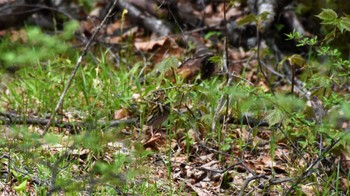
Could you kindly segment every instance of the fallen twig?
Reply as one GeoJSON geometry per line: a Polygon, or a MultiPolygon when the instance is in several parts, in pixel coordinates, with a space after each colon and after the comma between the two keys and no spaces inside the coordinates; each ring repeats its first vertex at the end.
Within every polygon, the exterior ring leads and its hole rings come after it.
{"type": "MultiPolygon", "coordinates": [[[[121,120],[101,121],[97,122],[93,127],[91,122],[69,122],[54,120],[50,123],[50,127],[51,126],[62,128],[69,129],[71,133],[75,133],[82,129],[83,128],[90,128],[88,129],[94,128],[107,129],[113,127],[117,127],[123,125],[136,125],[137,121],[136,117],[131,119],[121,120]]],[[[44,126],[48,124],[49,123],[49,119],[41,118],[35,118],[26,116],[22,116],[15,114],[7,112],[0,112],[0,119],[3,123],[8,125],[13,124],[33,125],[40,126],[44,126]]]]}

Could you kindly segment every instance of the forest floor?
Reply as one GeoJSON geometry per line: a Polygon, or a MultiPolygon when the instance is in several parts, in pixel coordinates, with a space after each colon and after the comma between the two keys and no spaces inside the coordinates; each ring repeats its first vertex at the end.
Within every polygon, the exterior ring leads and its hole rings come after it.
{"type": "MultiPolygon", "coordinates": [[[[55,5],[31,5],[16,11],[26,25],[14,27],[14,20],[8,20],[0,29],[0,115],[1,172],[0,189],[3,194],[23,195],[80,194],[119,195],[318,195],[345,195],[349,193],[349,156],[347,143],[350,117],[349,84],[350,62],[342,59],[342,50],[330,44],[330,40],[349,30],[347,16],[339,17],[333,10],[325,9],[316,16],[324,22],[337,25],[331,33],[323,35],[304,28],[307,14],[299,15],[287,5],[272,5],[273,9],[266,12],[252,10],[252,6],[238,1],[164,1],[120,0],[113,3],[102,1],[92,4],[87,2],[55,5]],[[27,7],[39,8],[35,12],[27,7]]],[[[315,25],[314,21],[309,21],[310,26],[315,25]]],[[[4,21],[0,13],[0,21],[4,21]]]]}

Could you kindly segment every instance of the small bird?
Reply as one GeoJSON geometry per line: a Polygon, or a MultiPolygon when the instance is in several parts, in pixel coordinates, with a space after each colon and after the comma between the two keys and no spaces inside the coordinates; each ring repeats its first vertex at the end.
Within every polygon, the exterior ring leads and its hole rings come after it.
{"type": "Polygon", "coordinates": [[[169,116],[170,112],[170,105],[169,103],[165,103],[167,99],[166,95],[164,90],[157,90],[151,95],[151,99],[148,102],[148,107],[146,111],[146,113],[147,119],[146,117],[147,122],[146,122],[150,129],[151,133],[152,137],[153,135],[153,131],[160,128],[163,122],[166,121],[169,116]]]}

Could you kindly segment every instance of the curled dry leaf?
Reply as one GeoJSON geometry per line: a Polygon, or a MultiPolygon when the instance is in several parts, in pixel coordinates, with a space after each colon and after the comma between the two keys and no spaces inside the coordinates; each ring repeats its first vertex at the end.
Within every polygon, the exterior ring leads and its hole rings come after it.
{"type": "Polygon", "coordinates": [[[177,70],[177,73],[188,82],[193,81],[198,74],[201,73],[201,77],[202,79],[206,79],[212,76],[215,71],[216,68],[214,63],[213,63],[209,60],[211,56],[210,54],[206,55],[205,55],[190,59],[183,63],[181,67],[177,70]]]}
{"type": "Polygon", "coordinates": [[[190,81],[194,79],[198,74],[200,72],[201,64],[202,59],[196,58],[197,59],[192,59],[185,62],[182,66],[182,67],[177,70],[177,73],[183,78],[187,81],[190,81]]]}
{"type": "Polygon", "coordinates": [[[158,150],[161,145],[165,143],[165,137],[163,137],[161,133],[157,133],[155,134],[147,141],[142,145],[146,148],[150,148],[154,150],[158,150]]]}
{"type": "Polygon", "coordinates": [[[145,51],[145,52],[148,51],[152,51],[158,47],[165,45],[168,41],[168,39],[167,37],[163,37],[163,38],[156,40],[145,41],[139,42],[135,42],[134,45],[138,50],[145,51]]]}
{"type": "Polygon", "coordinates": [[[212,194],[208,191],[204,189],[197,187],[196,186],[191,184],[190,182],[186,181],[186,185],[190,187],[193,191],[195,191],[198,196],[211,196],[212,194]]]}

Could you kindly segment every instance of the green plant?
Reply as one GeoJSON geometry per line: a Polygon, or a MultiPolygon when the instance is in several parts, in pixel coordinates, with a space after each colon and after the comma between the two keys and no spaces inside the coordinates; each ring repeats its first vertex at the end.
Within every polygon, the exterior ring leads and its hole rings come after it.
{"type": "Polygon", "coordinates": [[[5,40],[0,43],[0,51],[4,51],[0,57],[0,60],[4,61],[5,65],[8,66],[14,64],[24,65],[31,66],[41,61],[57,58],[57,54],[62,54],[67,51],[72,50],[66,42],[71,39],[78,25],[76,21],[72,21],[65,24],[65,32],[56,36],[51,36],[44,33],[38,28],[34,27],[29,27],[24,31],[23,35],[19,34],[15,41],[11,41],[9,37],[5,38],[5,40]]]}

